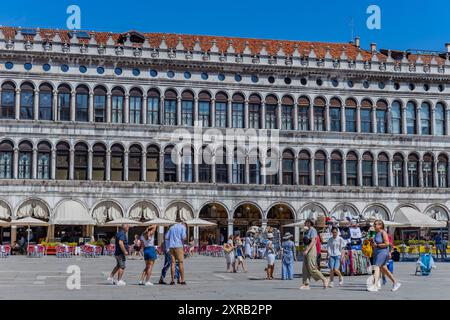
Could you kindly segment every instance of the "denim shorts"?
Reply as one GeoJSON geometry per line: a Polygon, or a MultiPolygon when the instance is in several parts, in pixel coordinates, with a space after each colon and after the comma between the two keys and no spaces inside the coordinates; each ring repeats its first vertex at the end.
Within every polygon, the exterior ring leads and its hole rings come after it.
{"type": "Polygon", "coordinates": [[[124,254],[119,254],[121,255],[115,255],[116,262],[116,266],[119,268],[124,269],[126,268],[126,258],[124,254]]]}
{"type": "Polygon", "coordinates": [[[329,265],[330,269],[334,269],[339,270],[340,266],[341,256],[330,256],[329,259],[329,265]]]}
{"type": "Polygon", "coordinates": [[[144,248],[144,259],[145,261],[149,260],[154,261],[157,259],[157,255],[156,248],[153,246],[148,247],[144,248]]]}

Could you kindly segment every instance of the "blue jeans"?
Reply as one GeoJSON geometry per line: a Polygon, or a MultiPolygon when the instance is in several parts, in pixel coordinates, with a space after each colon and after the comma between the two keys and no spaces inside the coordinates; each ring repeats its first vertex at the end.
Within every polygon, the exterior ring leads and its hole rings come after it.
{"type": "MultiPolygon", "coordinates": [[[[164,279],[166,275],[168,270],[170,270],[172,261],[172,257],[170,253],[171,252],[166,251],[164,254],[165,260],[164,258],[164,263],[163,268],[161,272],[161,278],[164,279]]],[[[178,280],[179,278],[179,269],[178,262],[176,262],[175,269],[175,279],[178,280]]]]}

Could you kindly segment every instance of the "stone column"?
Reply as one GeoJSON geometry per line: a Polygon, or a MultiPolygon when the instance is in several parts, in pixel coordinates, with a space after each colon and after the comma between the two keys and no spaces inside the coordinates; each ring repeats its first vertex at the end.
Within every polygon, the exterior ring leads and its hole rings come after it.
{"type": "Polygon", "coordinates": [[[294,230],[294,240],[295,246],[299,246],[300,244],[300,227],[295,227],[294,230]]]}
{"type": "Polygon", "coordinates": [[[34,105],[33,109],[33,119],[37,121],[38,119],[39,121],[39,90],[34,90],[34,94],[33,105],[34,105]]]}
{"type": "Polygon", "coordinates": [[[421,158],[418,163],[418,169],[417,167],[418,173],[419,187],[423,188],[424,187],[423,174],[423,161],[421,158]]]}
{"type": "Polygon", "coordinates": [[[342,105],[341,108],[341,131],[344,132],[346,131],[346,119],[345,110],[346,110],[344,105],[342,105]]]}
{"type": "Polygon", "coordinates": [[[294,159],[294,185],[299,185],[299,161],[297,156],[295,156],[294,159]]]}
{"type": "Polygon", "coordinates": [[[124,181],[128,181],[129,179],[128,175],[129,171],[128,169],[129,163],[129,151],[127,150],[125,150],[124,155],[124,181]]]}
{"type": "Polygon", "coordinates": [[[56,149],[52,149],[51,154],[51,164],[50,162],[51,168],[51,179],[54,180],[56,179],[56,149]]]}
{"type": "Polygon", "coordinates": [[[232,236],[233,234],[233,230],[234,224],[233,226],[234,221],[233,219],[229,219],[227,220],[228,224],[228,237],[232,236]]]}
{"type": "Polygon", "coordinates": [[[326,104],[325,109],[325,131],[330,131],[330,111],[329,104],[326,104]]]}
{"type": "Polygon", "coordinates": [[[249,155],[246,155],[245,158],[245,184],[250,184],[250,165],[249,160],[250,162],[249,155]]]}
{"type": "Polygon", "coordinates": [[[199,118],[199,101],[198,97],[196,97],[194,98],[193,115],[193,126],[196,126],[196,123],[199,118]]]}
{"type": "Polygon", "coordinates": [[[182,125],[182,102],[181,97],[178,97],[177,99],[176,116],[176,124],[178,125],[182,125]]]}
{"type": "Polygon", "coordinates": [[[108,93],[107,95],[107,99],[106,104],[107,102],[106,109],[106,121],[107,123],[111,123],[112,119],[112,97],[111,93],[108,93]]]}
{"type": "Polygon", "coordinates": [[[356,115],[356,129],[359,134],[361,131],[361,106],[359,105],[357,106],[356,115]]]}
{"type": "Polygon", "coordinates": [[[245,100],[244,109],[244,128],[249,128],[249,101],[247,100],[245,100]]]}
{"type": "Polygon", "coordinates": [[[213,129],[215,126],[215,99],[212,99],[210,103],[210,124],[213,129]]]}
{"type": "Polygon", "coordinates": [[[433,135],[434,137],[435,133],[435,109],[434,104],[431,108],[431,126],[430,131],[432,136],[433,135]]]}
{"type": "Polygon", "coordinates": [[[326,160],[326,185],[329,186],[331,185],[331,158],[328,156],[326,160]]]}
{"type": "Polygon", "coordinates": [[[129,94],[125,94],[124,112],[124,123],[128,124],[129,122],[129,99],[130,95],[129,94]]]}
{"type": "Polygon", "coordinates": [[[58,121],[59,120],[58,111],[58,92],[57,90],[53,90],[52,100],[52,116],[54,121],[58,121]]]}
{"type": "Polygon", "coordinates": [[[311,104],[309,108],[309,130],[311,131],[315,131],[314,124],[314,108],[312,104],[311,104]]]}
{"type": "Polygon", "coordinates": [[[72,91],[71,93],[70,108],[70,120],[73,122],[77,121],[76,120],[76,91],[72,91]]]}
{"type": "Polygon", "coordinates": [[[261,103],[261,110],[260,119],[261,129],[265,129],[266,126],[265,121],[266,108],[265,103],[263,100],[261,103]]]}
{"type": "Polygon", "coordinates": [[[267,183],[266,165],[267,166],[266,160],[266,156],[264,155],[263,154],[260,158],[262,159],[260,160],[262,165],[261,166],[261,176],[262,182],[261,180],[262,185],[266,185],[267,183]]]}
{"type": "Polygon", "coordinates": [[[347,186],[347,171],[346,162],[346,158],[344,155],[342,163],[342,184],[343,186],[347,186]]]}
{"type": "Polygon", "coordinates": [[[89,149],[88,154],[88,175],[87,179],[90,181],[92,181],[93,177],[93,150],[91,149],[89,149]]]}
{"type": "Polygon", "coordinates": [[[94,118],[94,94],[93,92],[89,92],[89,96],[88,111],[88,121],[91,123],[93,123],[95,119],[94,118]]]}
{"type": "Polygon", "coordinates": [[[296,104],[294,104],[293,109],[293,128],[296,132],[297,131],[299,130],[298,121],[298,105],[296,104]]]}
{"type": "Polygon", "coordinates": [[[263,230],[266,228],[267,228],[267,219],[265,219],[263,218],[261,222],[261,226],[263,230]]]}
{"type": "Polygon", "coordinates": [[[389,159],[389,164],[388,166],[389,170],[388,175],[389,173],[389,181],[388,185],[391,187],[395,186],[394,185],[394,181],[393,168],[393,163],[392,159],[389,159]]]}
{"type": "Polygon", "coordinates": [[[387,133],[392,133],[392,109],[390,105],[387,110],[387,133]]]}
{"type": "Polygon", "coordinates": [[[181,152],[177,152],[176,170],[177,172],[177,182],[181,182],[182,180],[182,166],[183,162],[182,159],[181,152]]]}
{"type": "Polygon", "coordinates": [[[404,185],[405,187],[409,187],[408,174],[409,176],[408,171],[408,163],[407,158],[406,158],[403,163],[403,165],[404,185]]]}
{"type": "Polygon", "coordinates": [[[232,128],[232,100],[230,99],[228,100],[227,109],[227,126],[228,128],[232,128]]]}
{"type": "MultiPolygon", "coordinates": [[[[449,113],[450,107],[445,107],[446,109],[444,110],[445,118],[445,135],[450,135],[450,111],[449,113]]],[[[450,233],[449,234],[450,236],[450,233]]]]}
{"type": "Polygon", "coordinates": [[[402,130],[403,134],[407,135],[407,128],[406,111],[406,105],[402,105],[401,111],[402,115],[402,130]]]}
{"type": "Polygon", "coordinates": [[[75,151],[72,147],[70,150],[69,173],[69,180],[74,180],[74,165],[75,151]]]}
{"type": "Polygon", "coordinates": [[[281,101],[278,102],[277,111],[277,129],[281,130],[282,128],[282,106],[281,101]]]}
{"type": "Polygon", "coordinates": [[[376,108],[374,105],[372,108],[372,133],[377,133],[377,121],[376,112],[376,108]]]}
{"type": "Polygon", "coordinates": [[[165,99],[163,95],[160,100],[160,124],[163,125],[165,124],[165,114],[164,110],[165,102],[164,103],[165,99]]]}
{"type": "Polygon", "coordinates": [[[144,183],[147,179],[146,173],[147,171],[147,162],[146,164],[147,156],[147,152],[145,151],[142,152],[141,164],[142,168],[141,169],[141,181],[144,181],[144,183]]]}
{"type": "Polygon", "coordinates": [[[378,179],[378,160],[376,156],[374,157],[373,166],[373,185],[376,187],[378,187],[379,184],[378,179]]]}
{"type": "Polygon", "coordinates": [[[201,157],[201,148],[199,153],[194,150],[194,165],[193,163],[194,169],[194,182],[197,183],[199,182],[199,164],[201,157]]]}
{"type": "Polygon", "coordinates": [[[21,89],[19,88],[18,87],[15,91],[15,119],[18,120],[20,119],[20,114],[21,98],[20,100],[21,93],[21,89]]]}
{"type": "Polygon", "coordinates": [[[280,153],[278,161],[278,183],[279,185],[283,185],[283,171],[282,160],[282,156],[280,153]]]}
{"type": "Polygon", "coordinates": [[[160,182],[164,182],[164,151],[160,151],[159,160],[159,180],[160,182]]]}
{"type": "Polygon", "coordinates": [[[111,150],[108,149],[106,153],[106,181],[111,181],[111,150]]]}
{"type": "Polygon", "coordinates": [[[422,134],[421,117],[421,108],[419,105],[416,110],[416,126],[417,134],[421,135],[422,134]]]}
{"type": "Polygon", "coordinates": [[[231,156],[227,154],[226,158],[227,162],[228,176],[228,183],[231,184],[233,183],[233,172],[232,168],[233,164],[233,155],[231,155],[231,156]]]}
{"type": "Polygon", "coordinates": [[[357,169],[358,167],[357,178],[357,185],[361,187],[362,185],[363,187],[363,179],[362,162],[362,158],[360,157],[358,158],[358,162],[357,169]]]}
{"type": "Polygon", "coordinates": [[[32,179],[37,179],[37,166],[38,158],[37,160],[38,154],[38,150],[35,148],[33,148],[32,153],[32,179]]]}
{"type": "Polygon", "coordinates": [[[143,95],[142,100],[142,119],[141,123],[143,124],[147,124],[147,120],[148,106],[148,100],[147,95],[143,95]]]}
{"type": "Polygon", "coordinates": [[[438,165],[438,160],[436,159],[434,159],[433,166],[433,186],[437,188],[438,186],[439,188],[439,183],[438,168],[437,163],[438,165]]]}
{"type": "Polygon", "coordinates": [[[310,183],[313,187],[316,183],[315,182],[315,166],[314,157],[313,155],[310,161],[310,182],[312,183],[310,183]]]}
{"type": "Polygon", "coordinates": [[[216,161],[215,154],[212,154],[211,159],[212,164],[211,165],[211,181],[214,185],[216,182],[216,161]]]}
{"type": "Polygon", "coordinates": [[[19,150],[18,148],[14,148],[13,153],[13,179],[18,179],[18,175],[19,161],[19,150]]]}

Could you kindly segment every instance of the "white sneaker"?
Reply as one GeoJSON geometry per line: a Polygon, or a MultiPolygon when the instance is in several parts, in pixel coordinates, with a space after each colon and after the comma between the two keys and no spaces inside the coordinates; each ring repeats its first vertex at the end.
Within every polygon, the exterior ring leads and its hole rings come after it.
{"type": "Polygon", "coordinates": [[[329,288],[333,288],[334,286],[333,282],[329,282],[328,286],[329,288]]]}
{"type": "Polygon", "coordinates": [[[378,292],[378,288],[374,285],[373,285],[371,286],[367,289],[369,292],[378,292]]]}
{"type": "Polygon", "coordinates": [[[119,280],[121,281],[118,281],[116,285],[119,286],[125,286],[126,284],[123,280],[119,280]]]}
{"type": "Polygon", "coordinates": [[[396,282],[393,287],[392,290],[394,292],[398,290],[401,286],[401,283],[396,282]]]}
{"type": "Polygon", "coordinates": [[[146,281],[145,286],[153,286],[153,283],[149,282],[147,282],[146,281]]]}
{"type": "Polygon", "coordinates": [[[339,285],[342,286],[343,286],[344,282],[344,278],[342,276],[339,280],[339,285]]]}
{"type": "Polygon", "coordinates": [[[380,290],[382,286],[382,281],[380,278],[377,285],[377,289],[380,290]]]}
{"type": "Polygon", "coordinates": [[[140,280],[138,284],[140,285],[144,285],[144,283],[141,279],[141,282],[140,280]]]}
{"type": "Polygon", "coordinates": [[[114,278],[110,277],[109,278],[108,276],[107,281],[114,285],[116,284],[116,282],[114,278]]]}

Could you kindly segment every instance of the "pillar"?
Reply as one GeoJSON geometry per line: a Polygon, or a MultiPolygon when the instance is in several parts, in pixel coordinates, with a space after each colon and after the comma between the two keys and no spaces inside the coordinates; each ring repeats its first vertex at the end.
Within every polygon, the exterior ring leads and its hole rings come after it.
{"type": "Polygon", "coordinates": [[[227,161],[228,177],[228,183],[231,184],[233,183],[233,164],[233,155],[231,155],[231,156],[227,154],[227,158],[226,156],[227,161]]]}
{"type": "Polygon", "coordinates": [[[298,158],[296,155],[294,158],[294,185],[299,185],[299,163],[298,158]]]}
{"type": "Polygon", "coordinates": [[[279,185],[283,185],[283,171],[282,160],[282,156],[280,153],[278,160],[278,183],[279,185]]]}
{"type": "Polygon", "coordinates": [[[124,112],[124,123],[128,124],[129,122],[129,94],[125,94],[124,112]]]}
{"type": "Polygon", "coordinates": [[[77,121],[76,120],[76,91],[72,91],[71,93],[70,110],[70,120],[73,122],[77,121]]]}
{"type": "Polygon", "coordinates": [[[298,114],[298,106],[299,105],[295,104],[293,106],[293,128],[296,132],[297,131],[299,130],[298,121],[299,123],[298,114]]]}
{"type": "Polygon", "coordinates": [[[13,155],[13,179],[18,179],[18,172],[19,152],[18,148],[14,148],[13,155]]]}
{"type": "Polygon", "coordinates": [[[279,131],[282,127],[282,106],[281,101],[279,101],[277,107],[277,129],[279,129],[279,131]]]}
{"type": "Polygon", "coordinates": [[[244,128],[249,128],[249,101],[247,100],[245,100],[244,109],[244,128]]]}
{"type": "Polygon", "coordinates": [[[196,126],[196,122],[198,121],[199,117],[199,101],[198,97],[196,97],[194,98],[193,115],[193,126],[196,126]]]}
{"type": "Polygon", "coordinates": [[[89,149],[88,154],[88,174],[87,178],[90,182],[93,178],[93,150],[91,149],[89,149]]]}
{"type": "Polygon", "coordinates": [[[422,134],[421,117],[421,108],[419,105],[416,109],[416,126],[417,134],[421,135],[422,134]]]}
{"type": "Polygon", "coordinates": [[[361,131],[361,106],[359,105],[357,106],[356,115],[356,130],[359,134],[361,131]]]}
{"type": "Polygon", "coordinates": [[[407,135],[407,128],[406,111],[406,105],[402,105],[402,111],[401,109],[402,117],[402,130],[403,134],[407,135]]]}
{"type": "Polygon", "coordinates": [[[193,231],[194,229],[194,245],[197,246],[199,245],[199,228],[198,226],[194,226],[193,231]]]}
{"type": "Polygon", "coordinates": [[[331,158],[329,157],[327,157],[326,162],[326,185],[329,186],[331,185],[331,158]]]}
{"type": "Polygon", "coordinates": [[[200,182],[199,181],[199,165],[201,158],[201,148],[199,153],[194,151],[194,165],[193,163],[194,171],[194,177],[193,181],[196,183],[200,182]]]}
{"type": "Polygon", "coordinates": [[[111,181],[111,150],[108,149],[106,153],[106,181],[111,181]]]}
{"type": "Polygon", "coordinates": [[[250,184],[250,174],[249,170],[250,170],[249,156],[247,154],[245,157],[245,184],[250,184]]]}
{"type": "Polygon", "coordinates": [[[88,111],[88,121],[91,123],[93,123],[95,119],[94,118],[94,94],[93,92],[89,92],[89,96],[88,111]]]}
{"type": "Polygon", "coordinates": [[[160,100],[160,124],[163,125],[165,124],[165,114],[164,110],[165,102],[164,102],[165,100],[163,95],[160,100]]]}
{"type": "Polygon", "coordinates": [[[418,173],[419,187],[424,187],[423,174],[423,161],[421,158],[418,163],[418,169],[417,167],[418,173]]]}
{"type": "Polygon", "coordinates": [[[51,154],[51,179],[54,180],[56,179],[56,150],[54,149],[52,149],[51,154]]]}
{"type": "Polygon", "coordinates": [[[377,133],[377,122],[376,107],[374,107],[376,106],[372,107],[372,133],[377,133]]]}
{"type": "Polygon", "coordinates": [[[263,217],[261,225],[263,230],[267,227],[267,219],[264,219],[263,217]]]}
{"type": "Polygon", "coordinates": [[[403,164],[403,171],[404,185],[405,187],[409,187],[408,174],[408,163],[407,158],[405,158],[403,164]]]}
{"type": "Polygon", "coordinates": [[[232,236],[233,234],[233,226],[234,228],[233,221],[234,223],[233,219],[228,219],[228,237],[232,236]]]}
{"type": "Polygon", "coordinates": [[[266,126],[265,121],[266,108],[265,103],[263,100],[261,103],[261,112],[260,119],[261,129],[265,129],[266,126]]]}
{"type": "MultiPolygon", "coordinates": [[[[450,111],[449,113],[450,107],[445,107],[444,113],[445,115],[445,135],[450,135],[450,111]]],[[[450,237],[450,232],[449,235],[450,237]]]]}
{"type": "Polygon", "coordinates": [[[345,111],[345,107],[343,104],[341,107],[341,132],[345,132],[346,130],[346,120],[345,111]]]}
{"type": "Polygon", "coordinates": [[[33,148],[32,155],[32,179],[37,179],[37,162],[38,150],[35,148],[33,148]]]}
{"type": "Polygon", "coordinates": [[[299,246],[300,244],[300,227],[295,227],[294,230],[294,240],[295,246],[299,246]]]}
{"type": "Polygon", "coordinates": [[[309,130],[311,131],[315,131],[314,122],[314,108],[312,104],[309,107],[309,130]]]}
{"type": "Polygon", "coordinates": [[[58,92],[57,90],[53,90],[52,103],[52,116],[54,121],[58,121],[59,120],[58,111],[58,92]]]}
{"type": "Polygon", "coordinates": [[[164,151],[160,151],[159,160],[159,180],[160,182],[164,182],[164,151]]]}
{"type": "Polygon", "coordinates": [[[20,119],[20,105],[21,101],[20,96],[21,91],[20,88],[17,88],[15,91],[15,119],[18,120],[20,119]]]}
{"type": "Polygon", "coordinates": [[[129,151],[127,150],[125,150],[124,155],[124,181],[128,181],[128,175],[129,169],[128,171],[129,161],[129,151]]]}
{"type": "Polygon", "coordinates": [[[329,104],[326,104],[325,109],[325,131],[330,131],[330,111],[329,104]]]}
{"type": "Polygon", "coordinates": [[[378,182],[378,160],[376,156],[374,157],[373,166],[373,185],[376,187],[378,187],[379,183],[378,182]]]}
{"type": "Polygon", "coordinates": [[[359,186],[363,186],[363,178],[362,163],[362,159],[360,156],[358,159],[357,170],[358,168],[357,177],[357,185],[359,186]]]}
{"type": "Polygon", "coordinates": [[[267,183],[267,178],[266,169],[267,165],[266,161],[266,157],[267,156],[263,155],[260,157],[261,165],[261,176],[262,182],[261,180],[262,185],[266,185],[267,183]]]}
{"type": "Polygon", "coordinates": [[[313,156],[310,161],[310,183],[313,187],[316,183],[315,182],[315,169],[314,156],[313,156]]]}
{"type": "Polygon", "coordinates": [[[431,120],[431,126],[430,131],[432,136],[436,135],[435,134],[435,109],[434,104],[431,108],[431,116],[430,114],[431,120]]]}
{"type": "Polygon", "coordinates": [[[69,172],[69,180],[74,180],[74,165],[75,151],[72,147],[70,150],[70,155],[69,172]]]}
{"type": "Polygon", "coordinates": [[[227,109],[227,126],[228,128],[232,128],[233,127],[232,122],[232,100],[230,99],[228,100],[227,109]]]}
{"type": "Polygon", "coordinates": [[[33,109],[33,119],[37,121],[38,119],[39,121],[39,90],[35,90],[34,92],[33,109]]]}
{"type": "Polygon", "coordinates": [[[392,109],[390,105],[387,110],[387,126],[386,131],[387,129],[387,133],[391,134],[392,132],[392,109]]]}
{"type": "Polygon", "coordinates": [[[345,155],[344,155],[342,163],[342,184],[343,186],[347,186],[347,174],[346,159],[345,155]]]}
{"type": "Polygon", "coordinates": [[[141,109],[142,115],[142,119],[141,123],[143,124],[147,124],[148,105],[148,100],[147,95],[143,95],[142,100],[142,111],[141,109]]]}
{"type": "Polygon", "coordinates": [[[215,108],[215,99],[212,99],[210,103],[210,124],[213,129],[215,126],[215,108]]]}
{"type": "Polygon", "coordinates": [[[182,125],[182,102],[181,97],[178,97],[177,99],[176,116],[176,124],[178,125],[182,125]]]}
{"type": "Polygon", "coordinates": [[[391,187],[395,186],[394,185],[394,181],[393,168],[393,163],[392,158],[391,160],[390,158],[388,163],[389,163],[388,167],[389,173],[388,171],[389,177],[389,184],[387,184],[391,187]]]}
{"type": "Polygon", "coordinates": [[[109,93],[107,94],[106,109],[106,121],[107,123],[111,123],[112,107],[112,97],[111,93],[109,93]]]}
{"type": "Polygon", "coordinates": [[[141,165],[141,181],[145,181],[144,182],[147,180],[146,171],[147,173],[147,162],[146,164],[147,156],[147,152],[145,151],[142,152],[141,165]]]}
{"type": "Polygon", "coordinates": [[[438,162],[437,157],[433,162],[433,186],[437,188],[438,186],[439,188],[439,181],[438,170],[437,166],[438,162]]]}

